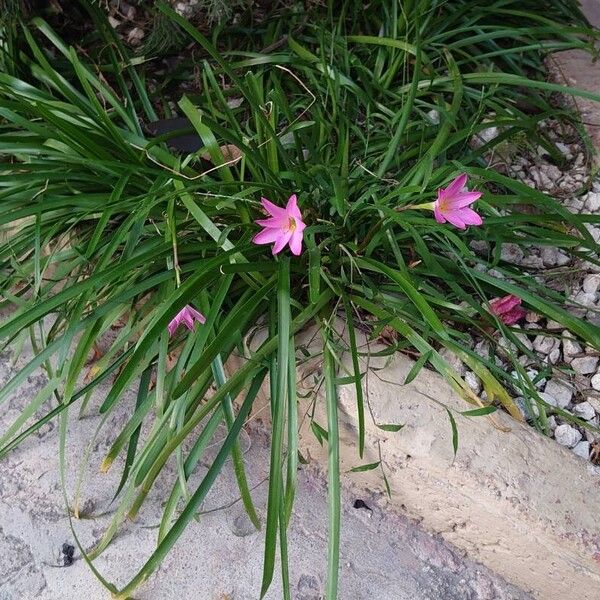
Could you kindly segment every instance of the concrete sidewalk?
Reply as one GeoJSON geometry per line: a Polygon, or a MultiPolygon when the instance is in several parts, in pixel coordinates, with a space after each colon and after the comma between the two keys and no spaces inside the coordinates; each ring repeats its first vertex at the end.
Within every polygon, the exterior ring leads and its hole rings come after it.
{"type": "MultiPolygon", "coordinates": [[[[415,522],[393,511],[385,496],[359,495],[347,486],[343,498],[340,600],[525,600],[529,597],[483,567],[468,560],[439,537],[423,532],[415,522]]],[[[98,600],[109,597],[75,549],[72,565],[65,566],[64,544],[75,546],[66,513],[58,477],[57,425],[51,422],[0,463],[0,600],[98,600]]],[[[228,463],[202,508],[209,512],[191,524],[155,575],[135,595],[136,600],[256,600],[259,596],[262,562],[263,532],[254,532],[239,502],[227,507],[237,498],[233,473],[228,463]]],[[[294,600],[316,600],[323,597],[326,567],[327,508],[325,478],[312,467],[303,466],[299,473],[299,489],[289,535],[291,581],[294,600]]],[[[109,505],[120,475],[120,462],[106,475],[99,474],[99,465],[112,440],[132,410],[134,394],[129,394],[110,418],[92,446],[90,464],[82,489],[82,507],[86,517],[73,522],[81,542],[87,549],[99,540],[116,507],[109,505]]],[[[130,579],[154,548],[161,509],[175,474],[172,464],[166,476],[159,479],[136,523],[129,524],[94,564],[107,579],[121,585],[130,579]]],[[[268,468],[268,436],[257,427],[244,437],[249,480],[258,506],[264,514],[268,468]]],[[[100,420],[95,415],[79,420],[73,411],[68,440],[68,486],[72,493],[78,466],[100,420]]],[[[43,376],[32,377],[3,407],[0,422],[2,432],[46,381],[43,376]]],[[[0,359],[0,385],[5,383],[15,371],[8,356],[0,359]]],[[[267,599],[281,600],[280,581],[278,573],[267,599]]],[[[218,431],[211,453],[216,451],[224,432],[218,431]]],[[[90,415],[101,400],[101,392],[90,404],[90,415]]],[[[206,463],[199,468],[197,482],[206,469],[206,463]]]]}

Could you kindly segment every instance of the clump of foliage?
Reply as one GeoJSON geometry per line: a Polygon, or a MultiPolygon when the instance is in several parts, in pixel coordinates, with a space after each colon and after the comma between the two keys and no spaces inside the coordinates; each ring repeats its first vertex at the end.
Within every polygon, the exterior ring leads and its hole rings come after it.
{"type": "Polygon", "coordinates": [[[290,597],[285,533],[294,499],[297,466],[296,333],[314,323],[322,330],[324,399],[328,414],[330,540],[327,599],[337,597],[340,513],[336,397],[338,385],[355,385],[359,428],[357,455],[363,456],[365,408],[358,359],[350,376],[338,380],[337,363],[344,350],[357,359],[356,330],[360,327],[376,337],[383,328],[397,332],[396,346],[442,374],[468,400],[488,412],[501,405],[518,417],[506,386],[519,386],[539,411],[536,426],[545,429],[547,407],[515,358],[519,382],[492,360],[473,353],[467,336],[473,331],[490,340],[495,329],[527,353],[514,331],[489,313],[489,300],[512,293],[528,308],[557,321],[586,343],[600,350],[600,330],[564,310],[565,296],[501,259],[501,244],[552,244],[579,260],[597,263],[597,247],[586,226],[598,217],[570,213],[552,198],[488,168],[487,155],[496,145],[520,136],[549,147],[537,124],[550,116],[571,121],[574,116],[552,104],[550,95],[562,88],[544,81],[543,54],[552,50],[588,47],[588,31],[573,2],[521,0],[489,2],[412,0],[401,2],[348,2],[279,7],[254,28],[234,23],[215,30],[211,40],[162,2],[156,8],[197,44],[193,56],[185,56],[158,83],[151,64],[131,57],[96,3],[81,2],[93,25],[85,40],[85,55],[69,45],[40,17],[15,27],[18,52],[3,52],[0,79],[0,224],[4,229],[0,254],[2,309],[11,313],[0,327],[5,345],[30,335],[37,353],[0,392],[0,402],[39,368],[45,369],[49,382],[0,440],[2,456],[51,419],[61,419],[61,452],[66,447],[65,422],[68,411],[85,405],[101,383],[112,381],[99,411],[106,418],[119,404],[125,391],[140,381],[137,405],[105,457],[104,470],[126,453],[114,522],[90,558],[102,552],[127,514],[136,514],[170,456],[176,454],[178,470],[159,530],[156,551],[121,590],[103,580],[118,598],[125,598],[153,572],[197,511],[228,456],[233,457],[241,496],[251,519],[258,525],[237,440],[261,385],[269,374],[272,418],[272,443],[262,594],[271,584],[278,543],[282,560],[284,597],[290,597]],[[297,257],[253,244],[262,195],[281,205],[296,192],[305,223],[305,250],[297,257]],[[484,225],[461,231],[409,206],[433,201],[437,190],[463,171],[483,194],[477,205],[484,225]],[[146,125],[167,113],[172,100],[201,141],[198,152],[181,155],[170,150],[168,135],[152,139],[146,125]],[[222,421],[230,432],[198,488],[185,489],[214,431],[222,421]],[[445,348],[457,354],[483,379],[487,401],[477,399],[440,352],[445,348]],[[168,323],[189,303],[206,315],[205,324],[169,338],[168,323]],[[91,380],[82,383],[86,360],[96,341],[113,332],[108,349],[95,363],[91,380]],[[252,353],[244,340],[261,320],[269,330],[266,339],[252,353]],[[502,128],[500,136],[475,149],[469,142],[475,134],[494,125],[502,128]],[[222,365],[235,352],[250,359],[228,378],[222,365]],[[343,312],[349,334],[347,343],[334,331],[334,318],[343,312]],[[486,253],[473,252],[473,242],[486,242],[486,253]]]}

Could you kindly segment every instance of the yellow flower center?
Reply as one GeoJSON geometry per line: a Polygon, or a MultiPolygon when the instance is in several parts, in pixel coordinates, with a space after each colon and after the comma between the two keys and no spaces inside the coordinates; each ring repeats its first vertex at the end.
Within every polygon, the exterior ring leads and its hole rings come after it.
{"type": "Polygon", "coordinates": [[[286,233],[287,232],[291,231],[292,232],[296,230],[296,222],[294,218],[293,217],[289,217],[288,221],[288,225],[286,229],[286,233]]]}

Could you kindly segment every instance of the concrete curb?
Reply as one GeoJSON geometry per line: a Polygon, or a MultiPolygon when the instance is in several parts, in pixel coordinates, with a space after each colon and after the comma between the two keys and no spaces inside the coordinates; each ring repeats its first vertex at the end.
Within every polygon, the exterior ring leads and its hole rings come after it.
{"type": "MultiPolygon", "coordinates": [[[[391,505],[419,520],[426,529],[438,533],[470,556],[536,597],[544,600],[573,597],[589,600],[597,600],[600,587],[600,523],[598,519],[597,500],[600,489],[600,477],[596,469],[553,441],[502,413],[494,413],[495,426],[489,417],[466,417],[454,412],[459,432],[459,446],[456,459],[453,455],[451,424],[441,401],[453,411],[464,411],[470,407],[437,374],[423,370],[412,384],[401,385],[414,362],[397,353],[384,364],[382,359],[370,359],[370,367],[363,381],[373,417],[377,423],[404,424],[402,431],[391,433],[377,428],[367,414],[365,457],[359,460],[357,448],[356,394],[353,385],[339,387],[341,469],[346,472],[353,467],[378,461],[380,448],[382,462],[392,493],[391,505]]],[[[328,449],[319,444],[310,428],[310,419],[303,419],[300,435],[300,452],[326,469],[328,449]]],[[[381,470],[346,474],[354,484],[370,490],[385,491],[381,470]]],[[[313,408],[307,399],[300,408],[301,416],[313,410],[315,420],[326,428],[325,405],[319,395],[313,408]]],[[[298,374],[301,382],[318,366],[313,363],[298,374]]]]}

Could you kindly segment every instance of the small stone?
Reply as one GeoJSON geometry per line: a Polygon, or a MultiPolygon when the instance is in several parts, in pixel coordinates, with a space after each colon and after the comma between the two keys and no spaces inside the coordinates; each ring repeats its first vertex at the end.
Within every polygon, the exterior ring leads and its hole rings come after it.
{"type": "Polygon", "coordinates": [[[572,410],[573,414],[587,421],[592,420],[595,416],[595,411],[592,405],[589,402],[585,401],[575,405],[572,410]]]}
{"type": "Polygon", "coordinates": [[[600,325],[600,310],[599,312],[598,309],[588,310],[585,317],[587,321],[594,325],[600,325]]]}
{"type": "Polygon", "coordinates": [[[474,348],[474,352],[483,358],[489,358],[490,354],[490,343],[486,340],[481,340],[476,344],[474,348]]]}
{"type": "Polygon", "coordinates": [[[594,356],[587,355],[582,357],[574,358],[570,364],[575,372],[581,375],[586,375],[595,372],[598,364],[598,357],[594,356]]]}
{"type": "Polygon", "coordinates": [[[558,347],[554,349],[549,353],[547,358],[549,363],[553,365],[557,364],[559,362],[561,355],[560,348],[558,347]]]}
{"type": "MultiPolygon", "coordinates": [[[[528,336],[523,333],[514,332],[515,336],[527,350],[532,351],[533,349],[533,345],[531,341],[529,340],[528,336]]],[[[517,327],[516,325],[513,327],[517,327]]]]}
{"type": "MultiPolygon", "coordinates": [[[[565,203],[568,209],[572,212],[581,212],[584,207],[584,203],[581,199],[577,198],[568,198],[565,203]]],[[[563,189],[569,190],[573,188],[572,184],[564,186],[564,182],[559,186],[563,189]]]]}
{"type": "Polygon", "coordinates": [[[600,211],[600,193],[596,192],[589,192],[585,197],[585,207],[588,212],[593,213],[600,211]]]}
{"type": "Polygon", "coordinates": [[[431,123],[437,125],[440,123],[440,112],[434,109],[432,109],[426,114],[429,118],[431,123]]]}
{"type": "MultiPolygon", "coordinates": [[[[534,387],[537,389],[541,389],[546,383],[546,378],[536,379],[539,374],[538,370],[531,368],[526,371],[527,378],[533,383],[535,379],[534,387]]],[[[511,376],[515,381],[520,382],[522,379],[521,375],[516,370],[511,372],[511,376]]]]}
{"type": "Polygon", "coordinates": [[[597,413],[600,413],[600,397],[594,396],[587,396],[585,401],[589,403],[594,409],[597,413]]]}
{"type": "Polygon", "coordinates": [[[479,394],[482,388],[481,380],[479,378],[476,374],[468,370],[464,376],[465,381],[471,389],[475,394],[479,394]]]}
{"type": "Polygon", "coordinates": [[[562,343],[564,359],[567,364],[570,364],[574,357],[582,353],[582,348],[580,344],[572,338],[572,334],[566,330],[562,332],[563,343],[562,343]]]}
{"type": "Polygon", "coordinates": [[[446,347],[444,347],[439,352],[440,356],[446,360],[452,368],[456,370],[463,377],[467,370],[465,365],[457,355],[446,347]]]}
{"type": "Polygon", "coordinates": [[[573,449],[573,452],[577,455],[587,460],[589,459],[590,447],[590,441],[582,441],[577,443],[573,449]]]}
{"type": "Polygon", "coordinates": [[[493,140],[498,137],[499,133],[500,133],[498,127],[493,126],[482,130],[476,135],[484,144],[489,142],[493,140]]]}
{"type": "Polygon", "coordinates": [[[590,382],[591,386],[594,390],[600,391],[600,373],[595,373],[592,377],[590,382]]]}
{"type": "Polygon", "coordinates": [[[501,259],[507,262],[516,264],[520,264],[524,257],[524,253],[522,249],[517,244],[509,243],[503,243],[501,249],[501,259]]]}
{"type": "Polygon", "coordinates": [[[572,159],[573,156],[570,147],[566,144],[562,142],[556,142],[555,144],[557,149],[561,152],[566,159],[568,160],[572,159]]]}
{"type": "Polygon", "coordinates": [[[550,164],[546,164],[541,167],[543,172],[547,175],[550,180],[555,181],[562,176],[562,172],[554,165],[550,164]]]}
{"type": "Polygon", "coordinates": [[[596,294],[600,286],[600,274],[590,274],[585,277],[583,281],[582,287],[584,292],[590,294],[596,294]]]}
{"type": "Polygon", "coordinates": [[[230,528],[233,534],[238,537],[246,537],[253,534],[257,532],[256,528],[250,520],[245,512],[241,512],[234,515],[232,520],[230,523],[230,528]]]}
{"type": "Polygon", "coordinates": [[[540,319],[541,318],[539,314],[535,312],[531,311],[528,311],[525,317],[526,322],[529,323],[537,323],[540,319]]]}
{"type": "Polygon", "coordinates": [[[321,586],[316,576],[307,574],[302,574],[300,577],[297,585],[298,593],[295,597],[299,600],[319,600],[321,597],[321,586]]]}
{"type": "Polygon", "coordinates": [[[553,349],[561,343],[556,338],[542,335],[539,335],[534,339],[533,344],[533,348],[538,352],[546,355],[550,353],[553,349]]]}
{"type": "Polygon", "coordinates": [[[546,324],[546,329],[551,330],[559,330],[563,328],[562,324],[556,321],[552,320],[548,320],[546,324]]]}
{"type": "Polygon", "coordinates": [[[541,251],[541,258],[544,266],[553,266],[557,264],[557,258],[558,250],[550,246],[544,246],[541,251]]]}
{"type": "Polygon", "coordinates": [[[127,40],[129,44],[135,45],[139,45],[145,34],[144,30],[138,27],[133,27],[129,32],[127,36],[127,40]]]}
{"type": "Polygon", "coordinates": [[[562,250],[560,248],[557,252],[557,256],[556,261],[557,266],[564,266],[570,263],[571,261],[571,257],[566,253],[562,250]]]}
{"type": "Polygon", "coordinates": [[[586,227],[596,243],[600,241],[600,227],[595,226],[590,224],[586,224],[585,227],[586,227]]]}
{"type": "Polygon", "coordinates": [[[576,294],[576,295],[573,299],[573,301],[584,306],[589,307],[594,305],[596,298],[596,292],[590,293],[582,290],[576,294]]]}
{"type": "Polygon", "coordinates": [[[557,403],[553,405],[562,408],[566,408],[572,400],[573,394],[573,389],[562,381],[553,378],[548,381],[544,391],[551,396],[556,399],[557,403]]]}
{"type": "Polygon", "coordinates": [[[568,424],[563,424],[556,427],[555,432],[554,432],[556,441],[560,444],[568,447],[572,448],[581,440],[582,436],[581,432],[574,428],[568,424]]]}
{"type": "MultiPolygon", "coordinates": [[[[590,429],[586,428],[584,432],[585,439],[591,443],[600,443],[600,434],[590,429]]],[[[595,419],[587,422],[592,426],[598,428],[600,421],[598,417],[593,418],[595,419]]]]}
{"type": "MultiPolygon", "coordinates": [[[[516,398],[515,397],[514,401],[519,411],[525,420],[532,420],[532,415],[529,409],[528,404],[525,398],[520,396],[516,398]]],[[[534,400],[530,400],[529,405],[534,418],[539,416],[539,408],[534,400]]]]}
{"type": "Polygon", "coordinates": [[[541,399],[545,401],[548,405],[559,408],[565,408],[565,406],[562,406],[560,401],[552,395],[546,392],[539,392],[539,395],[541,399]]]}
{"type": "Polygon", "coordinates": [[[556,418],[553,414],[552,416],[551,416],[547,418],[547,423],[549,428],[553,433],[554,431],[558,425],[556,418]]]}
{"type": "Polygon", "coordinates": [[[513,354],[517,353],[517,348],[515,344],[506,338],[503,337],[499,338],[499,339],[497,344],[499,348],[505,349],[508,354],[513,354]]]}
{"type": "Polygon", "coordinates": [[[518,357],[518,361],[523,367],[527,367],[536,363],[538,359],[530,357],[526,355],[522,355],[518,357]]]}

